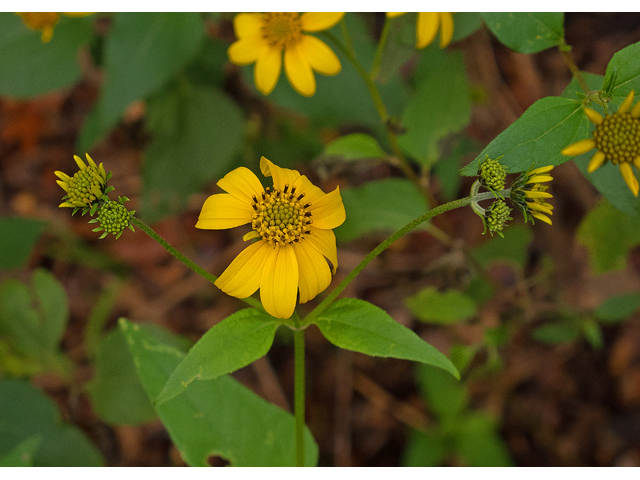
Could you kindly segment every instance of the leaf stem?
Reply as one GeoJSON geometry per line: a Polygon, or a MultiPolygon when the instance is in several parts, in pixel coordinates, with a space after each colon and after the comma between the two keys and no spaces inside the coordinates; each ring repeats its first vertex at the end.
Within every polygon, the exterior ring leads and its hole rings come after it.
{"type": "Polygon", "coordinates": [[[569,68],[573,76],[578,82],[584,93],[588,95],[591,91],[580,70],[576,64],[570,52],[571,46],[566,44],[563,38],[558,46],[560,52],[565,62],[569,68]]]}
{"type": "Polygon", "coordinates": [[[296,467],[305,467],[304,433],[305,421],[305,350],[304,329],[294,330],[294,390],[295,437],[296,451],[296,467]]]}

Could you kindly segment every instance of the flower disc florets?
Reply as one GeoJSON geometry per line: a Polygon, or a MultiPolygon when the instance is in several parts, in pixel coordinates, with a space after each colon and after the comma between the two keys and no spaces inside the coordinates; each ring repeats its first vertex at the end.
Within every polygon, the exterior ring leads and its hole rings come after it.
{"type": "Polygon", "coordinates": [[[107,174],[102,163],[98,165],[86,154],[88,165],[83,162],[78,156],[73,156],[80,170],[71,177],[63,172],[59,171],[54,172],[59,179],[57,182],[67,193],[63,198],[64,202],[58,207],[85,208],[91,207],[93,203],[101,198],[113,188],[106,189],[106,184],[112,173],[107,174]]]}
{"type": "Polygon", "coordinates": [[[130,218],[134,215],[135,211],[130,211],[124,206],[123,202],[129,199],[125,197],[121,197],[118,201],[110,201],[106,203],[100,208],[97,219],[93,219],[89,223],[99,222],[100,226],[92,230],[96,232],[104,230],[104,233],[100,236],[100,240],[110,233],[115,235],[117,240],[127,227],[134,231],[130,218]]]}
{"type": "Polygon", "coordinates": [[[281,49],[294,46],[302,39],[302,26],[299,14],[296,12],[272,12],[272,13],[262,13],[262,24],[261,31],[263,39],[271,46],[281,49]]]}
{"type": "Polygon", "coordinates": [[[283,192],[277,189],[271,190],[268,186],[260,199],[253,197],[252,206],[255,212],[251,225],[255,232],[272,246],[291,244],[300,240],[311,233],[308,227],[312,222],[311,212],[307,210],[310,204],[303,201],[305,194],[296,195],[295,187],[289,189],[289,185],[285,185],[283,192]]]}

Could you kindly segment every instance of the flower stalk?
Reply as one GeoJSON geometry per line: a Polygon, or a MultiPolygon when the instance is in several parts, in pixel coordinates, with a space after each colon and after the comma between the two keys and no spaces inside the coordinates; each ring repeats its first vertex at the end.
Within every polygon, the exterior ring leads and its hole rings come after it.
{"type": "Polygon", "coordinates": [[[296,329],[294,332],[294,403],[295,427],[296,461],[296,467],[305,467],[304,433],[305,421],[305,350],[304,329],[296,329]]]}

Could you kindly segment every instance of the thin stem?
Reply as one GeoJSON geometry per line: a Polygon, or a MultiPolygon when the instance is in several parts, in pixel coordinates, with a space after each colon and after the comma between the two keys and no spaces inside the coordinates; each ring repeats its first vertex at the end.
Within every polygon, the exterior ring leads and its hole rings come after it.
{"type": "Polygon", "coordinates": [[[379,42],[378,43],[371,71],[370,78],[375,81],[380,71],[382,61],[382,57],[385,45],[387,40],[390,27],[390,23],[389,19],[385,14],[385,19],[379,42]]]}
{"type": "MultiPolygon", "coordinates": [[[[203,269],[173,247],[149,226],[136,217],[131,217],[131,223],[139,228],[157,242],[177,259],[189,268],[213,284],[217,279],[217,277],[203,269]]],[[[258,300],[250,297],[241,300],[249,305],[262,310],[263,308],[261,304],[258,300]]]]}
{"type": "Polygon", "coordinates": [[[571,47],[564,42],[563,38],[561,42],[558,46],[561,54],[565,62],[569,68],[573,76],[578,82],[583,90],[585,94],[589,94],[591,91],[581,72],[576,64],[573,59],[570,52],[571,47]]]}
{"type": "Polygon", "coordinates": [[[304,433],[305,421],[305,356],[304,329],[294,330],[294,361],[295,365],[294,378],[294,403],[295,425],[296,461],[296,467],[305,467],[304,433]]]}
{"type": "Polygon", "coordinates": [[[474,202],[495,198],[493,192],[484,192],[475,196],[471,196],[456,200],[439,206],[430,210],[406,225],[382,242],[361,261],[325,299],[303,319],[303,326],[313,323],[318,316],[327,308],[356,276],[375,258],[390,246],[394,242],[401,237],[422,223],[434,217],[443,213],[460,207],[467,206],[474,202]]]}

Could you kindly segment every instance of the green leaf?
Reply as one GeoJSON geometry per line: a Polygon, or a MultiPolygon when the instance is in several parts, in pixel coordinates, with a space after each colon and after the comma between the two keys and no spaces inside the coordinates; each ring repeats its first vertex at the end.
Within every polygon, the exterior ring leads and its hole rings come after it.
{"type": "Polygon", "coordinates": [[[490,467],[513,466],[513,461],[503,440],[497,431],[494,420],[485,414],[475,412],[468,415],[460,428],[460,432],[456,442],[456,448],[460,456],[464,458],[469,466],[478,467],[490,467]]]}
{"type": "Polygon", "coordinates": [[[508,167],[508,173],[514,173],[525,171],[533,165],[539,167],[550,165],[557,166],[571,159],[559,153],[562,149],[573,142],[587,138],[589,130],[589,122],[582,109],[581,102],[561,97],[546,97],[537,101],[525,111],[523,115],[500,134],[482,151],[475,160],[463,168],[460,173],[467,176],[476,176],[479,162],[487,155],[492,159],[504,155],[500,162],[503,166],[508,167]]]}
{"type": "Polygon", "coordinates": [[[582,331],[584,336],[590,344],[594,349],[601,349],[604,345],[604,341],[601,328],[599,324],[594,320],[589,318],[585,320],[582,324],[582,331]]]}
{"type": "Polygon", "coordinates": [[[636,293],[629,294],[612,297],[603,302],[594,312],[596,317],[600,322],[609,324],[612,323],[617,323],[630,317],[640,306],[640,294],[636,293]]]}
{"type": "MultiPolygon", "coordinates": [[[[5,218],[0,218],[0,269],[10,269],[23,267],[26,263],[33,247],[47,223],[40,220],[18,217],[7,217],[5,218]]],[[[1,19],[3,14],[0,14],[1,19]]]]}
{"type": "Polygon", "coordinates": [[[120,280],[112,279],[103,289],[87,320],[84,336],[84,346],[88,356],[92,359],[95,355],[100,343],[104,335],[103,330],[109,319],[110,314],[117,301],[122,284],[120,280]]]}
{"type": "Polygon", "coordinates": [[[35,435],[25,440],[16,447],[9,453],[2,458],[0,458],[0,467],[30,467],[34,466],[34,459],[36,452],[40,445],[42,440],[42,435],[35,435]]]}
{"type": "Polygon", "coordinates": [[[421,362],[441,368],[459,378],[458,371],[449,359],[432,346],[424,341],[411,330],[399,324],[383,310],[363,300],[349,298],[338,300],[322,313],[315,322],[325,337],[333,344],[339,347],[373,356],[390,357],[421,362]]]}
{"type": "Polygon", "coordinates": [[[470,318],[474,316],[476,312],[476,306],[474,301],[467,295],[459,291],[453,290],[449,290],[445,292],[440,292],[433,287],[429,287],[422,290],[416,295],[406,298],[405,303],[415,316],[420,320],[427,323],[440,324],[448,324],[460,322],[470,318]]]}
{"type": "Polygon", "coordinates": [[[614,54],[607,67],[607,74],[617,67],[618,74],[616,84],[613,91],[614,98],[619,97],[620,102],[625,98],[631,89],[635,89],[636,95],[640,94],[640,65],[638,61],[640,54],[640,41],[622,49],[614,54]]]}
{"type": "MultiPolygon", "coordinates": [[[[294,416],[267,402],[226,374],[213,380],[201,381],[190,384],[186,391],[168,402],[156,406],[156,410],[185,461],[192,466],[207,466],[207,458],[213,454],[225,458],[234,466],[295,466],[294,416]]],[[[182,352],[149,336],[136,325],[121,318],[120,328],[125,337],[145,389],[150,398],[157,398],[171,374],[184,357],[182,352]]],[[[305,434],[305,463],[309,466],[317,465],[318,447],[307,428],[305,434]]]]}
{"type": "Polygon", "coordinates": [[[536,53],[559,44],[564,36],[564,14],[560,12],[535,12],[531,13],[523,12],[506,13],[494,12],[483,12],[482,17],[489,28],[499,41],[518,53],[536,53]]]}
{"type": "Polygon", "coordinates": [[[266,355],[273,343],[275,332],[281,324],[265,312],[252,308],[236,312],[211,328],[200,339],[191,349],[172,374],[156,402],[160,404],[170,400],[184,391],[190,383],[197,379],[202,380],[210,380],[239,369],[266,355]]]}
{"type": "Polygon", "coordinates": [[[420,194],[413,183],[406,179],[394,178],[389,178],[381,180],[375,180],[358,187],[341,190],[342,199],[348,214],[344,223],[335,230],[336,238],[341,241],[348,241],[375,232],[396,231],[423,214],[427,211],[426,201],[420,194]]]}
{"type": "Polygon", "coordinates": [[[640,219],[629,217],[604,200],[595,208],[589,212],[578,227],[577,236],[579,242],[586,246],[588,251],[591,265],[595,273],[599,274],[609,271],[624,268],[626,264],[629,250],[640,242],[640,219]]]}
{"type": "Polygon", "coordinates": [[[434,429],[424,432],[412,431],[404,451],[402,461],[402,466],[409,467],[433,467],[440,466],[444,460],[447,453],[447,445],[446,440],[438,430],[434,429]]]}
{"type": "Polygon", "coordinates": [[[454,32],[452,42],[457,42],[467,37],[476,31],[481,27],[481,22],[482,20],[481,13],[477,12],[458,12],[453,15],[454,23],[454,32]]]}
{"type": "Polygon", "coordinates": [[[485,266],[495,262],[506,262],[518,266],[522,268],[527,258],[527,250],[532,238],[532,232],[530,228],[525,225],[514,225],[503,231],[504,237],[490,237],[483,243],[479,246],[473,249],[473,255],[479,263],[485,266]]]}
{"type": "Polygon", "coordinates": [[[34,466],[102,466],[104,461],[99,451],[77,427],[62,422],[56,405],[52,400],[30,384],[17,380],[0,380],[0,457],[4,457],[25,441],[32,440],[34,436],[41,436],[41,443],[37,449],[34,462],[34,466]]]}
{"type": "Polygon", "coordinates": [[[440,417],[451,417],[456,415],[465,410],[468,404],[468,398],[466,388],[463,383],[457,380],[442,370],[426,365],[418,364],[416,367],[416,377],[421,391],[430,410],[440,417]]]}
{"type": "Polygon", "coordinates": [[[46,44],[41,42],[41,32],[28,29],[17,15],[5,12],[0,14],[0,83],[0,94],[15,97],[31,97],[69,86],[81,78],[81,71],[78,59],[79,49],[90,41],[92,34],[92,18],[69,18],[62,16],[55,27],[53,38],[46,44]]]}
{"type": "Polygon", "coordinates": [[[79,139],[79,151],[87,151],[112,128],[132,101],[143,98],[162,87],[193,58],[200,48],[205,37],[204,27],[199,12],[179,13],[153,13],[149,12],[137,13],[114,13],[109,34],[106,40],[104,68],[106,76],[101,96],[86,122],[79,139]]]}
{"type": "Polygon", "coordinates": [[[580,335],[580,330],[579,326],[572,322],[566,321],[562,321],[554,323],[549,323],[537,328],[533,332],[533,338],[539,341],[552,344],[570,342],[577,339],[580,335]]]}
{"type": "Polygon", "coordinates": [[[56,351],[64,333],[67,323],[69,311],[66,293],[63,287],[52,274],[45,270],[41,269],[37,269],[34,273],[32,279],[34,293],[39,306],[39,310],[42,321],[39,328],[43,339],[43,346],[46,351],[56,351]]]}
{"type": "Polygon", "coordinates": [[[468,138],[464,137],[456,143],[448,157],[439,159],[433,166],[433,174],[437,176],[440,182],[442,195],[447,202],[456,199],[462,182],[459,172],[462,158],[473,152],[477,152],[479,149],[476,143],[468,138]]]}
{"type": "MultiPolygon", "coordinates": [[[[95,374],[91,381],[86,386],[96,413],[107,423],[130,425],[147,422],[156,418],[156,413],[139,378],[133,361],[124,338],[117,328],[108,333],[99,344],[96,352],[95,365],[95,374]]],[[[190,345],[188,341],[186,345],[181,338],[170,334],[156,325],[150,324],[139,324],[139,328],[146,334],[162,342],[186,352],[190,345]]]]}
{"type": "Polygon", "coordinates": [[[463,56],[461,52],[446,52],[440,49],[431,49],[423,54],[418,72],[427,71],[426,75],[417,75],[417,90],[410,100],[402,115],[402,123],[408,132],[398,138],[401,147],[423,165],[428,166],[434,163],[439,157],[438,141],[450,134],[459,131],[470,121],[470,110],[469,89],[466,76],[463,56]],[[421,65],[428,65],[428,70],[421,65]]]}
{"type": "Polygon", "coordinates": [[[388,155],[380,146],[376,139],[364,133],[353,133],[341,137],[329,143],[326,147],[323,153],[326,156],[335,156],[340,157],[345,160],[349,160],[369,158],[386,158],[388,155]]]}
{"type": "Polygon", "coordinates": [[[142,214],[148,222],[161,220],[164,216],[176,213],[186,205],[189,196],[195,193],[211,180],[226,174],[233,156],[240,146],[243,127],[243,117],[240,108],[220,91],[211,87],[193,87],[187,84],[181,84],[149,100],[148,110],[149,126],[155,138],[146,151],[143,172],[142,214]]]}

